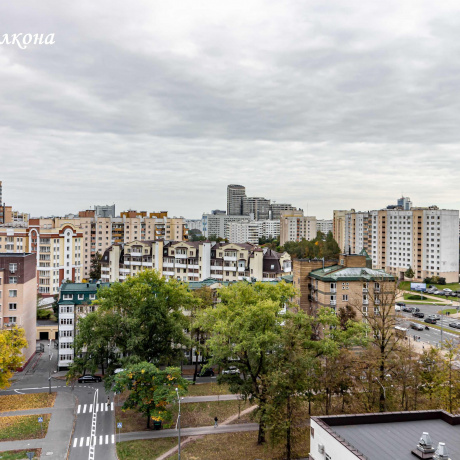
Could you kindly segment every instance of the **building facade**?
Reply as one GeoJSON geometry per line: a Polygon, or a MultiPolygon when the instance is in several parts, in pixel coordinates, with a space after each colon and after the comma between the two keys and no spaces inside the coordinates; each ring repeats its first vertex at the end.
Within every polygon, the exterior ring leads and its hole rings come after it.
{"type": "Polygon", "coordinates": [[[17,325],[25,330],[25,337],[28,343],[28,347],[22,350],[26,364],[35,353],[36,333],[37,288],[36,277],[36,255],[29,253],[15,253],[13,254],[0,254],[0,328],[10,328],[17,325]]]}
{"type": "Polygon", "coordinates": [[[459,230],[458,226],[459,210],[443,210],[433,206],[428,208],[413,208],[409,210],[398,208],[375,211],[347,213],[345,219],[345,252],[357,253],[364,249],[371,256],[373,267],[382,269],[400,279],[404,279],[404,273],[411,267],[417,280],[435,276],[444,277],[448,283],[453,282],[458,282],[459,268],[458,252],[459,230]]]}
{"type": "Polygon", "coordinates": [[[291,241],[298,242],[302,240],[302,239],[311,240],[315,238],[317,234],[317,224],[316,217],[308,216],[304,216],[303,210],[297,210],[293,211],[282,211],[280,221],[280,245],[284,245],[286,242],[291,241]]]}
{"type": "Polygon", "coordinates": [[[227,215],[229,216],[236,215],[241,216],[243,213],[243,206],[242,201],[243,197],[246,197],[246,192],[245,187],[241,185],[232,184],[227,186],[227,215]]]}
{"type": "Polygon", "coordinates": [[[291,274],[292,268],[289,254],[276,252],[250,244],[213,243],[209,242],[167,242],[159,241],[136,241],[124,245],[120,244],[114,245],[106,250],[101,260],[101,279],[105,282],[125,281],[128,276],[133,276],[146,269],[154,269],[159,271],[166,279],[173,278],[186,282],[193,282],[211,278],[221,281],[230,282],[248,280],[266,281],[279,280],[283,276],[291,274]]]}
{"type": "Polygon", "coordinates": [[[326,237],[328,233],[333,231],[333,220],[321,219],[317,219],[316,223],[317,225],[317,231],[321,231],[326,237]]]}
{"type": "Polygon", "coordinates": [[[280,234],[280,221],[274,220],[266,220],[264,221],[249,221],[233,222],[229,223],[228,230],[229,237],[228,238],[230,243],[247,243],[258,244],[260,238],[264,237],[267,238],[278,238],[280,234]]]}
{"type": "Polygon", "coordinates": [[[97,308],[93,303],[97,298],[97,293],[100,288],[110,286],[109,283],[64,283],[61,288],[59,301],[58,320],[59,333],[58,366],[59,370],[67,369],[74,360],[74,340],[76,335],[79,317],[81,318],[92,312],[97,308]]]}

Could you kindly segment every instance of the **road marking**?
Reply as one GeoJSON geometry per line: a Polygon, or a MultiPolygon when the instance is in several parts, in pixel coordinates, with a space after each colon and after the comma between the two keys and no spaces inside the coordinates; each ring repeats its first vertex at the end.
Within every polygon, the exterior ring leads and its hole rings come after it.
{"type": "Polygon", "coordinates": [[[89,446],[90,444],[90,437],[87,437],[86,440],[86,446],[89,446]]]}
{"type": "Polygon", "coordinates": [[[115,435],[113,434],[112,433],[111,438],[112,444],[114,444],[115,440],[115,435]]]}
{"type": "Polygon", "coordinates": [[[97,419],[97,412],[96,407],[97,409],[98,394],[98,390],[97,388],[94,394],[93,407],[94,409],[92,413],[91,437],[95,442],[91,445],[89,449],[88,460],[94,460],[95,456],[96,433],[97,419]]]}
{"type": "Polygon", "coordinates": [[[75,438],[73,446],[75,448],[77,444],[78,438],[75,438]]]}
{"type": "Polygon", "coordinates": [[[23,393],[18,390],[13,390],[18,394],[25,394],[23,393]]]}
{"type": "Polygon", "coordinates": [[[88,411],[91,412],[92,412],[93,404],[90,404],[89,407],[88,411]]]}
{"type": "Polygon", "coordinates": [[[105,435],[105,444],[108,444],[109,442],[109,438],[108,440],[109,436],[107,435],[105,435]]]}
{"type": "Polygon", "coordinates": [[[78,414],[79,414],[81,410],[81,405],[78,405],[77,415],[78,414]]]}
{"type": "Polygon", "coordinates": [[[87,404],[84,404],[83,411],[83,413],[86,413],[87,404]]]}
{"type": "Polygon", "coordinates": [[[99,444],[102,445],[103,443],[103,435],[100,435],[99,440],[99,444]]]}
{"type": "Polygon", "coordinates": [[[114,404],[112,401],[111,405],[111,409],[113,412],[114,408],[114,404]]]}
{"type": "Polygon", "coordinates": [[[98,409],[99,404],[97,403],[95,404],[94,405],[94,409],[97,413],[98,409]]]}
{"type": "Polygon", "coordinates": [[[80,440],[79,448],[80,447],[82,447],[83,446],[84,438],[83,436],[80,440]]]}

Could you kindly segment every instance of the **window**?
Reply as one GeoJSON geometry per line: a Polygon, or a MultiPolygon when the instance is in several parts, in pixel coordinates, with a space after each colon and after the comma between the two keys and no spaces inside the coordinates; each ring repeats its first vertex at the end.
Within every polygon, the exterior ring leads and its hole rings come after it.
{"type": "Polygon", "coordinates": [[[64,294],[63,296],[63,300],[71,300],[73,299],[73,295],[69,294],[64,294]]]}
{"type": "Polygon", "coordinates": [[[15,317],[11,316],[9,319],[10,324],[11,323],[14,323],[14,325],[17,321],[17,317],[15,317]]]}
{"type": "Polygon", "coordinates": [[[17,270],[17,264],[15,263],[10,263],[9,265],[9,269],[10,273],[15,273],[17,270]]]}
{"type": "Polygon", "coordinates": [[[342,300],[344,301],[348,301],[348,295],[342,295],[342,300]]]}
{"type": "Polygon", "coordinates": [[[72,325],[73,323],[73,318],[60,318],[60,324],[63,325],[72,325]]]}
{"type": "Polygon", "coordinates": [[[10,276],[9,279],[9,284],[17,284],[17,277],[15,276],[10,276]]]}
{"type": "Polygon", "coordinates": [[[96,294],[90,294],[89,297],[90,300],[95,300],[96,298],[96,294]]]}
{"type": "Polygon", "coordinates": [[[17,297],[17,290],[9,290],[9,297],[17,297]]]}
{"type": "Polygon", "coordinates": [[[9,310],[17,310],[17,304],[15,303],[9,303],[9,310]]]}
{"type": "Polygon", "coordinates": [[[84,294],[78,294],[78,300],[84,300],[84,294]]]}

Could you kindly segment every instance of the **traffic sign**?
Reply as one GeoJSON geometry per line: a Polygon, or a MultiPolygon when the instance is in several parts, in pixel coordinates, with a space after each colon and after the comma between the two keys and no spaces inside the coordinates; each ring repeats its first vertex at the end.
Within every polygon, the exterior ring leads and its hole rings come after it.
{"type": "Polygon", "coordinates": [[[122,422],[118,422],[117,424],[117,428],[120,428],[121,430],[122,426],[122,422]]]}
{"type": "Polygon", "coordinates": [[[43,417],[38,417],[38,423],[43,423],[43,417]]]}
{"type": "Polygon", "coordinates": [[[32,460],[33,459],[35,455],[34,456],[34,452],[27,452],[26,454],[29,460],[32,460]]]}

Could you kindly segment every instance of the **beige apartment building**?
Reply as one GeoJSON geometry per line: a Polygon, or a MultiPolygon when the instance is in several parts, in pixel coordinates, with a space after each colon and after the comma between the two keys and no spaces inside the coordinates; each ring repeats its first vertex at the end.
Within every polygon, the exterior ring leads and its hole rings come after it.
{"type": "Polygon", "coordinates": [[[288,241],[300,242],[302,239],[311,240],[315,238],[317,234],[317,222],[316,217],[308,216],[304,216],[304,212],[301,210],[291,210],[287,211],[281,211],[280,224],[280,246],[284,245],[288,241]]]}
{"type": "Polygon", "coordinates": [[[136,241],[122,245],[118,244],[112,246],[105,251],[101,264],[101,278],[103,282],[123,281],[129,276],[133,276],[146,269],[156,269],[167,279],[174,278],[187,282],[201,281],[210,278],[221,281],[236,281],[247,280],[270,281],[279,280],[283,276],[291,274],[291,259],[288,253],[280,253],[251,244],[241,244],[201,242],[168,242],[161,240],[155,241],[136,241]]]}
{"type": "Polygon", "coordinates": [[[354,209],[350,210],[333,210],[333,236],[339,247],[342,252],[346,251],[345,250],[345,227],[346,215],[354,212],[354,209]]]}
{"type": "Polygon", "coordinates": [[[320,307],[328,307],[337,312],[348,305],[356,309],[357,319],[364,316],[380,314],[381,308],[385,308],[385,312],[394,314],[394,307],[395,277],[382,270],[372,269],[371,259],[364,250],[361,254],[342,254],[339,261],[325,261],[323,267],[323,261],[313,260],[294,260],[294,267],[293,282],[300,295],[295,300],[299,307],[311,314],[315,314],[320,307]]]}
{"type": "Polygon", "coordinates": [[[65,217],[30,219],[27,223],[7,224],[0,226],[0,253],[11,253],[27,251],[37,253],[38,292],[44,295],[54,295],[58,293],[62,281],[69,279],[77,283],[89,278],[91,267],[91,257],[97,252],[102,254],[115,243],[127,243],[134,240],[143,239],[183,240],[187,238],[188,231],[183,218],[167,217],[167,212],[151,213],[147,216],[145,212],[129,211],[122,213],[122,217],[96,217],[94,210],[80,212],[78,216],[70,215],[65,217]]]}
{"type": "Polygon", "coordinates": [[[437,276],[445,278],[447,282],[458,282],[459,276],[458,244],[459,240],[459,210],[442,210],[435,206],[426,208],[412,208],[408,210],[397,208],[363,212],[355,212],[347,213],[345,219],[345,252],[357,253],[364,249],[371,256],[373,268],[382,269],[400,279],[404,279],[404,274],[410,266],[414,272],[416,280],[422,280],[427,277],[437,276]]]}
{"type": "Polygon", "coordinates": [[[27,363],[35,353],[36,333],[36,311],[37,307],[36,284],[36,255],[29,253],[16,253],[12,254],[0,254],[0,328],[10,328],[16,325],[25,329],[25,337],[28,343],[28,347],[22,350],[24,355],[25,363],[27,363]]]}

